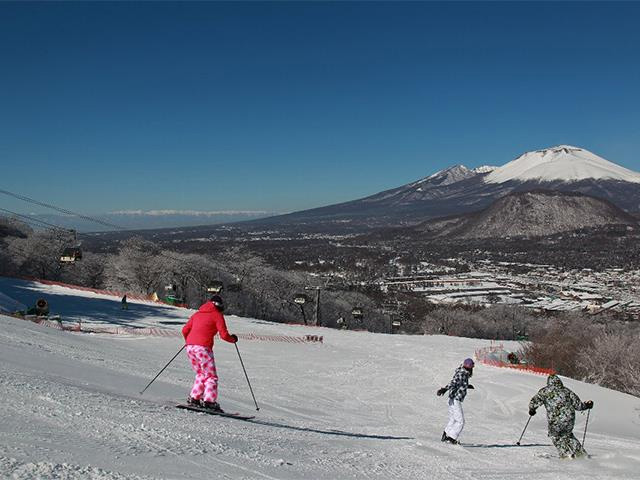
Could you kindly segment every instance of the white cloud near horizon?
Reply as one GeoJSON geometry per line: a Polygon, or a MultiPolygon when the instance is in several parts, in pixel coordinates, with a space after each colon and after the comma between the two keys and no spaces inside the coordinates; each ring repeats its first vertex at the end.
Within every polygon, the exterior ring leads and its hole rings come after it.
{"type": "Polygon", "coordinates": [[[245,211],[241,210],[217,211],[207,211],[185,210],[150,210],[146,211],[142,210],[121,210],[107,213],[110,215],[147,215],[152,216],[175,215],[202,216],[213,216],[236,215],[261,215],[274,214],[278,212],[258,211],[245,211]]]}

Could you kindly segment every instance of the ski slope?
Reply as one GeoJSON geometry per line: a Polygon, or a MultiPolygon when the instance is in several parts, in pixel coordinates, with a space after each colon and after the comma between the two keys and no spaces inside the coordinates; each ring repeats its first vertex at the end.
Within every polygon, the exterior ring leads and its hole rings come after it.
{"type": "MultiPolygon", "coordinates": [[[[0,315],[0,478],[121,479],[534,479],[639,479],[640,466],[640,399],[566,378],[565,383],[583,399],[595,400],[585,446],[592,459],[564,460],[543,455],[556,453],[547,436],[543,411],[533,418],[519,448],[515,444],[528,418],[527,405],[531,396],[546,383],[544,376],[478,365],[472,380],[475,387],[464,402],[467,424],[460,439],[465,446],[452,446],[439,441],[447,416],[446,400],[434,394],[437,388],[448,383],[457,364],[489,341],[441,336],[385,335],[276,324],[228,316],[230,332],[280,336],[322,335],[325,343],[290,343],[270,341],[242,341],[238,343],[261,411],[256,411],[234,347],[217,339],[215,352],[220,378],[220,404],[227,410],[257,415],[254,421],[246,422],[174,409],[172,404],[188,395],[193,376],[183,352],[142,396],[138,393],[182,346],[179,338],[71,333],[0,315]]],[[[129,301],[129,311],[120,311],[120,299],[0,277],[0,292],[27,306],[44,296],[65,321],[77,317],[103,324],[158,326],[179,329],[173,322],[186,321],[191,311],[144,302],[129,301]]],[[[576,434],[581,440],[586,416],[577,413],[576,434]]]]}

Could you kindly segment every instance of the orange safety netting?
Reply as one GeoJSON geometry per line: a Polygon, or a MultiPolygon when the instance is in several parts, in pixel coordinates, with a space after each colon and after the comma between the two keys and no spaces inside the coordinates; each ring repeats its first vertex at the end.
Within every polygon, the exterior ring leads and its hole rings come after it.
{"type": "Polygon", "coordinates": [[[552,369],[544,368],[533,365],[521,363],[513,363],[508,360],[509,351],[508,353],[502,344],[492,344],[491,346],[478,349],[475,352],[475,357],[478,362],[486,365],[503,368],[509,368],[536,374],[545,375],[549,375],[557,373],[552,369]]]}

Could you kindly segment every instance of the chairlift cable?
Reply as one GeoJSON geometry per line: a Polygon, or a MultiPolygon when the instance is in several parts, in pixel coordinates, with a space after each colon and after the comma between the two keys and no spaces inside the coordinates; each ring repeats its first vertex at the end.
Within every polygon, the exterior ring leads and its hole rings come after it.
{"type": "Polygon", "coordinates": [[[128,230],[122,227],[87,215],[82,214],[60,207],[33,199],[29,197],[0,189],[0,193],[10,196],[23,201],[48,208],[69,215],[73,216],[111,228],[118,230],[128,230]]]}
{"type": "MultiPolygon", "coordinates": [[[[130,229],[86,215],[82,214],[44,202],[39,201],[29,197],[11,192],[0,188],[0,193],[10,196],[23,201],[48,208],[69,215],[73,216],[121,231],[129,231],[130,229]]],[[[161,251],[158,255],[177,262],[180,262],[180,260],[161,251]]],[[[204,285],[191,275],[187,275],[196,283],[201,287],[204,285]]],[[[22,217],[26,217],[30,220],[34,220],[26,215],[16,214],[22,217]]],[[[53,228],[64,230],[60,227],[54,226],[50,224],[53,228]]],[[[38,222],[47,223],[40,220],[35,220],[38,222]]]]}
{"type": "Polygon", "coordinates": [[[36,222],[40,224],[48,227],[55,230],[59,230],[64,231],[69,233],[73,233],[75,231],[72,229],[67,229],[63,228],[51,223],[26,215],[11,211],[0,207],[0,211],[2,211],[21,218],[25,219],[26,222],[36,222]]]}

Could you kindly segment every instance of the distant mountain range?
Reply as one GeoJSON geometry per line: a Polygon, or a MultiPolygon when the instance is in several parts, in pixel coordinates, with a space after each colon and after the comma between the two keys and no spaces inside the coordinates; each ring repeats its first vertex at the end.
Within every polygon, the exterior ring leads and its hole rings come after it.
{"type": "MultiPolygon", "coordinates": [[[[640,174],[620,166],[584,149],[568,145],[527,152],[500,167],[486,166],[471,169],[461,165],[452,166],[414,182],[366,197],[342,203],[281,215],[259,211],[220,211],[216,212],[163,210],[149,211],[124,211],[94,216],[109,224],[132,230],[142,230],[195,227],[198,234],[215,229],[214,225],[226,225],[234,223],[234,227],[247,231],[263,230],[296,233],[365,233],[375,229],[414,226],[435,218],[450,217],[484,210],[497,200],[514,192],[539,191],[575,192],[609,201],[618,208],[631,213],[640,212],[640,174]]],[[[34,218],[65,228],[72,228],[82,232],[101,231],[114,229],[70,216],[54,215],[33,215],[34,218]]]]}
{"type": "Polygon", "coordinates": [[[418,181],[356,200],[254,221],[245,224],[248,229],[260,225],[299,231],[361,232],[376,228],[412,225],[431,219],[482,210],[498,199],[513,192],[544,190],[580,193],[609,201],[621,209],[630,212],[640,211],[640,174],[615,164],[584,149],[567,145],[553,147],[525,153],[514,160],[500,167],[487,166],[473,169],[458,165],[445,169],[418,181]]]}

